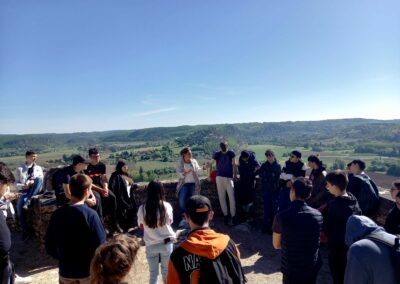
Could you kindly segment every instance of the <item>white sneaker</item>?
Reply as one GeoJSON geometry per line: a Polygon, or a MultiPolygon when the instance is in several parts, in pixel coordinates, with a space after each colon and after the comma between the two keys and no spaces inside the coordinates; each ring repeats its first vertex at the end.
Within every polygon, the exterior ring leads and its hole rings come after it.
{"type": "Polygon", "coordinates": [[[14,283],[17,284],[27,284],[32,282],[32,277],[28,276],[29,277],[22,277],[16,274],[15,277],[14,283]]]}

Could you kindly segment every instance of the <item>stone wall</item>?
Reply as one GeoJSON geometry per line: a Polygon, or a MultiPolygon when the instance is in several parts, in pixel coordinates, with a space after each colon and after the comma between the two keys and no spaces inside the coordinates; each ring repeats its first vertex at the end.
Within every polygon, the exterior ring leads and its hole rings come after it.
{"type": "MultiPolygon", "coordinates": [[[[52,178],[57,169],[51,169],[46,174],[44,183],[45,194],[33,198],[31,209],[27,212],[28,218],[34,229],[36,236],[43,246],[46,229],[52,213],[57,209],[54,193],[52,186],[52,178]]],[[[201,179],[201,194],[209,198],[213,207],[216,217],[222,216],[219,204],[217,191],[215,185],[206,179],[201,179]]],[[[181,217],[178,206],[178,201],[176,195],[176,181],[163,181],[167,201],[170,202],[174,210],[174,220],[179,221],[181,217]]],[[[389,211],[393,206],[394,202],[384,197],[381,197],[380,207],[376,215],[371,217],[379,224],[383,224],[389,211]]],[[[257,219],[262,221],[263,215],[263,202],[260,182],[258,179],[256,183],[255,214],[257,219]]],[[[139,183],[135,191],[135,195],[138,205],[144,202],[146,194],[147,183],[139,183]]]]}

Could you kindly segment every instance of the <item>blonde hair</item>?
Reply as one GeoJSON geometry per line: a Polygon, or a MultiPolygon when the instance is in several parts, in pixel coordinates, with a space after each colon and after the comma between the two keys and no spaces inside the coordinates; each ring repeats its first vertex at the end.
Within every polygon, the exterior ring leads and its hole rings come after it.
{"type": "Polygon", "coordinates": [[[129,237],[125,235],[118,235],[107,243],[103,244],[96,249],[95,254],[91,262],[90,281],[91,284],[121,284],[125,277],[130,271],[136,258],[137,253],[140,247],[139,242],[136,237],[129,237]]]}

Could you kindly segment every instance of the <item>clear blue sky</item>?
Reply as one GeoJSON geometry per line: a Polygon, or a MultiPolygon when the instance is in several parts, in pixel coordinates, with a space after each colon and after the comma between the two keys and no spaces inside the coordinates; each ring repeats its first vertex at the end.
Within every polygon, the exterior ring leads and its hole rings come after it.
{"type": "Polygon", "coordinates": [[[162,0],[158,1],[48,0],[27,1],[3,0],[0,4],[0,133],[28,133],[67,132],[145,128],[149,127],[223,123],[313,120],[360,117],[383,119],[400,118],[400,0],[294,1],[217,1],[213,0],[191,1],[162,0]]]}

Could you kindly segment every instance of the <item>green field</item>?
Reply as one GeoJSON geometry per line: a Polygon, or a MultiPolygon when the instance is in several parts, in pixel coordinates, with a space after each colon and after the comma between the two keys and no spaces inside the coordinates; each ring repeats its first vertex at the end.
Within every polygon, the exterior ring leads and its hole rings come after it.
{"type": "Polygon", "coordinates": [[[264,154],[267,149],[271,149],[274,151],[277,158],[282,164],[289,158],[287,156],[283,158],[283,154],[288,153],[295,149],[300,151],[302,154],[302,160],[306,162],[309,155],[314,154],[318,154],[320,158],[324,163],[328,169],[332,167],[333,164],[336,159],[341,159],[348,163],[355,159],[361,159],[365,161],[368,167],[372,161],[377,159],[385,162],[389,162],[400,163],[400,158],[385,157],[371,154],[360,154],[356,153],[352,150],[328,151],[317,152],[313,152],[309,149],[305,149],[304,147],[290,148],[289,147],[273,145],[269,144],[263,145],[250,145],[246,148],[255,152],[257,159],[261,162],[265,161],[266,159],[264,154]]]}

